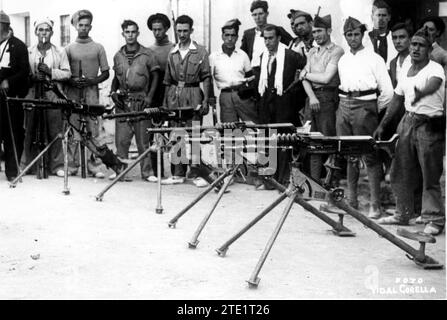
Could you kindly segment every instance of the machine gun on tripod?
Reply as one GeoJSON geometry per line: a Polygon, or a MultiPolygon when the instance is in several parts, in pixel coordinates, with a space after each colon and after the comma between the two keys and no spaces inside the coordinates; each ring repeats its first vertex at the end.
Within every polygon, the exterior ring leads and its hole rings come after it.
{"type": "Polygon", "coordinates": [[[65,155],[64,160],[64,194],[69,194],[68,183],[68,158],[67,154],[68,134],[70,130],[74,130],[80,134],[81,138],[81,145],[88,148],[94,154],[99,157],[108,168],[111,168],[118,173],[127,165],[119,160],[113,152],[105,145],[100,145],[92,138],[91,133],[87,131],[86,125],[81,122],[80,129],[70,121],[71,114],[78,114],[84,117],[88,117],[95,118],[106,113],[110,113],[112,109],[102,105],[87,104],[69,100],[60,91],[53,87],[52,88],[60,99],[52,101],[41,99],[6,98],[9,102],[21,103],[25,109],[40,111],[51,109],[60,109],[68,124],[67,130],[63,133],[58,134],[30,163],[15,180],[10,183],[10,188],[15,188],[21,177],[27,173],[36,162],[40,160],[56,141],[60,139],[64,139],[64,151],[65,155]]]}
{"type": "MultiPolygon", "coordinates": [[[[299,163],[295,159],[291,164],[292,169],[289,186],[285,187],[272,178],[272,168],[259,167],[259,177],[272,185],[281,192],[280,197],[267,207],[257,216],[232,237],[216,250],[219,255],[224,257],[230,245],[238,239],[285,199],[289,198],[288,203],[279,220],[252,274],[247,282],[250,287],[256,288],[260,280],[258,276],[263,265],[294,203],[298,204],[332,226],[329,218],[305,200],[313,200],[328,201],[340,209],[344,213],[339,215],[338,230],[334,228],[334,233],[340,236],[351,236],[355,235],[343,226],[343,214],[349,215],[407,253],[407,257],[414,261],[418,265],[425,269],[438,269],[444,266],[437,261],[425,254],[425,243],[435,243],[435,237],[402,229],[396,230],[399,236],[418,241],[420,245],[419,249],[414,248],[347,204],[344,198],[344,189],[332,187],[331,182],[335,168],[328,165],[328,173],[324,183],[314,180],[301,171],[299,163]]],[[[370,136],[327,137],[316,134],[281,134],[275,136],[260,138],[242,137],[237,141],[236,146],[229,146],[240,150],[244,150],[250,147],[257,147],[260,143],[270,149],[290,148],[302,153],[327,154],[334,156],[359,156],[382,149],[388,152],[392,153],[398,138],[397,134],[388,141],[376,141],[370,136]]],[[[196,142],[205,143],[210,143],[210,138],[199,138],[196,142]]],[[[225,148],[226,144],[224,140],[218,140],[225,148]]]]}

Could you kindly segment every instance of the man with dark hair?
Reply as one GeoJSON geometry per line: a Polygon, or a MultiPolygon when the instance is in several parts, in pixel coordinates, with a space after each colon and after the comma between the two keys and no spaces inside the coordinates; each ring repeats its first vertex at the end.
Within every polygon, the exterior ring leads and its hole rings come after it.
{"type": "MultiPolygon", "coordinates": [[[[257,27],[245,30],[242,38],[241,45],[241,49],[246,52],[252,63],[252,67],[259,67],[259,58],[262,53],[265,49],[265,45],[263,40],[261,36],[261,33],[265,25],[267,25],[267,19],[269,14],[267,1],[256,0],[252,2],[250,9],[251,14],[257,27]]],[[[280,35],[281,42],[288,45],[292,39],[289,33],[281,27],[278,27],[280,35]]]]}
{"type": "MultiPolygon", "coordinates": [[[[159,66],[153,52],[143,46],[138,42],[139,30],[138,24],[131,20],[125,20],[121,26],[122,30],[122,35],[127,43],[114,55],[114,66],[115,76],[112,82],[111,91],[111,96],[115,104],[117,113],[143,111],[143,109],[153,107],[154,96],[159,76],[159,66]],[[124,93],[125,99],[120,98],[118,92],[124,93]]],[[[135,122],[123,122],[117,119],[115,122],[115,142],[117,149],[117,154],[119,158],[127,159],[130,145],[134,134],[135,136],[138,152],[141,155],[150,145],[150,137],[145,130],[150,126],[150,120],[139,121],[135,122]]],[[[141,172],[142,179],[152,182],[157,182],[154,157],[148,156],[140,162],[141,172]]],[[[114,174],[109,178],[114,179],[116,175],[114,174]]]]}
{"type": "MultiPolygon", "coordinates": [[[[379,55],[370,50],[364,48],[362,41],[367,27],[355,18],[348,17],[344,25],[344,36],[350,48],[339,60],[338,69],[340,80],[339,92],[340,102],[337,112],[336,127],[337,135],[372,135],[378,124],[378,111],[386,107],[391,100],[393,94],[391,81],[384,61],[379,55]]],[[[381,165],[376,152],[363,157],[366,163],[371,195],[368,218],[379,218],[381,214],[380,193],[381,165]]],[[[347,170],[348,187],[349,191],[348,197],[350,204],[353,208],[358,208],[358,202],[359,158],[349,156],[347,170]]]]}
{"type": "MultiPolygon", "coordinates": [[[[299,78],[303,81],[303,85],[309,98],[309,104],[305,109],[305,120],[311,120],[311,131],[316,131],[328,136],[336,136],[335,122],[336,116],[335,114],[338,106],[338,86],[340,82],[338,75],[338,61],[345,52],[342,48],[334,44],[331,40],[331,15],[323,17],[316,16],[312,28],[313,37],[317,45],[309,51],[306,66],[302,71],[299,78]]],[[[321,177],[322,167],[324,159],[319,155],[310,155],[310,172],[312,177],[318,181],[321,177]]]]}
{"type": "Polygon", "coordinates": [[[411,39],[410,52],[412,63],[407,73],[404,73],[398,82],[392,102],[380,124],[374,134],[375,139],[381,139],[384,130],[399,111],[400,105],[404,102],[406,111],[398,127],[399,141],[397,145],[391,171],[391,182],[397,198],[397,209],[395,215],[386,221],[388,223],[408,225],[409,221],[414,215],[415,201],[415,193],[422,190],[422,220],[427,223],[424,229],[425,234],[437,235],[441,233],[445,225],[445,209],[441,194],[440,180],[443,170],[443,159],[445,143],[445,110],[443,106],[445,97],[445,75],[441,66],[437,63],[430,60],[430,51],[432,47],[431,36],[426,29],[420,29],[411,39]]]}
{"type": "Polygon", "coordinates": [[[290,9],[290,11],[287,15],[288,20],[289,18],[290,24],[291,30],[292,30],[296,37],[292,39],[288,46],[289,49],[292,49],[292,47],[296,46],[301,40],[298,33],[294,27],[295,13],[299,11],[300,10],[290,9]]]}
{"type": "MultiPolygon", "coordinates": [[[[78,35],[75,41],[65,48],[70,64],[72,75],[68,83],[67,90],[67,94],[68,98],[76,101],[82,101],[89,104],[99,104],[99,90],[98,85],[109,78],[109,67],[105,50],[102,45],[92,40],[89,35],[92,28],[93,14],[87,10],[78,10],[72,17],[71,22],[77,31],[78,35]]],[[[76,176],[79,166],[79,143],[81,139],[76,132],[74,138],[69,144],[69,173],[76,176]]],[[[96,178],[104,178],[104,174],[100,168],[101,163],[92,154],[88,156],[87,166],[89,174],[96,178]]],[[[87,118],[87,127],[93,138],[99,138],[99,123],[95,120],[87,118]]],[[[79,115],[72,115],[71,122],[79,126],[79,115]]]]}
{"type": "MultiPolygon", "coordinates": [[[[191,39],[191,35],[194,31],[193,26],[193,21],[189,16],[183,15],[178,17],[175,23],[175,30],[179,39],[179,43],[169,53],[167,66],[164,79],[164,83],[166,87],[164,106],[169,109],[181,110],[184,117],[183,121],[173,122],[171,126],[179,126],[192,125],[192,121],[201,121],[203,116],[209,112],[209,100],[211,85],[211,76],[209,62],[209,55],[205,48],[191,39]],[[203,92],[200,86],[201,82],[203,85],[203,92]]],[[[171,168],[172,176],[162,181],[163,184],[177,184],[184,183],[187,169],[187,165],[181,151],[173,149],[173,153],[171,153],[171,168]]],[[[199,177],[194,180],[195,184],[200,187],[206,186],[206,182],[199,177]]],[[[192,154],[193,161],[198,161],[198,155],[192,154]]],[[[206,176],[208,182],[213,181],[206,176]]]]}
{"type": "Polygon", "coordinates": [[[401,76],[403,74],[408,70],[411,65],[411,57],[409,54],[410,41],[412,34],[412,30],[407,24],[403,23],[397,23],[391,28],[393,44],[395,48],[398,53],[396,57],[391,60],[390,65],[390,74],[392,82],[394,88],[397,86],[398,80],[401,76]]]}
{"type": "Polygon", "coordinates": [[[392,39],[391,34],[389,29],[389,25],[391,18],[391,8],[385,1],[381,0],[377,0],[373,2],[372,12],[373,30],[370,32],[368,34],[370,42],[368,44],[372,44],[374,51],[382,57],[386,63],[388,70],[390,63],[391,59],[396,56],[397,52],[392,44],[392,39]]]}
{"type": "Polygon", "coordinates": [[[312,34],[312,28],[313,20],[310,14],[303,11],[297,10],[292,14],[293,24],[293,28],[299,37],[300,41],[292,43],[290,43],[289,48],[298,53],[303,57],[307,57],[310,49],[313,47],[314,41],[312,34]]]}
{"type": "MultiPolygon", "coordinates": [[[[262,123],[272,123],[291,122],[296,126],[300,126],[299,111],[300,107],[297,103],[295,90],[285,91],[295,79],[295,74],[298,69],[302,69],[305,65],[305,59],[293,51],[288,49],[281,41],[280,28],[274,25],[266,25],[262,32],[266,48],[261,55],[260,64],[261,68],[258,89],[261,99],[259,107],[260,109],[260,119],[262,123]]],[[[289,181],[290,170],[289,165],[291,158],[290,150],[285,151],[281,150],[277,156],[277,164],[275,177],[279,183],[287,185],[289,181]]]]}
{"type": "Polygon", "coordinates": [[[167,32],[171,26],[171,22],[167,16],[161,13],[157,13],[152,15],[148,18],[147,23],[148,28],[152,31],[155,39],[155,43],[149,46],[149,49],[153,51],[157,59],[158,63],[160,67],[160,75],[156,91],[155,93],[153,105],[157,107],[161,106],[163,103],[165,88],[163,81],[167,63],[168,55],[174,45],[168,38],[167,32]]]}
{"type": "Polygon", "coordinates": [[[249,58],[245,52],[236,48],[235,45],[237,41],[240,22],[237,18],[227,22],[222,28],[222,38],[223,42],[221,50],[211,53],[210,58],[211,74],[217,87],[220,91],[219,101],[220,109],[220,121],[225,122],[250,121],[258,123],[258,116],[254,100],[249,96],[245,97],[240,94],[242,86],[249,82],[254,80],[254,78],[249,58]]]}
{"type": "Polygon", "coordinates": [[[28,53],[26,45],[21,41],[10,34],[10,18],[2,9],[0,12],[0,144],[3,142],[5,161],[5,173],[8,181],[13,181],[18,174],[18,163],[23,150],[24,131],[23,127],[24,113],[21,105],[8,104],[5,100],[6,96],[11,97],[17,97],[21,98],[25,97],[28,91],[28,78],[30,71],[28,53]]]}

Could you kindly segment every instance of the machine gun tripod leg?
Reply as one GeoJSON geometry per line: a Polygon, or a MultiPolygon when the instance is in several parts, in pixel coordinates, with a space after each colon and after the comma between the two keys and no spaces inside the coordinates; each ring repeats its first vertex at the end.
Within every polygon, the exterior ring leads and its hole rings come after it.
{"type": "Polygon", "coordinates": [[[196,204],[212,190],[220,183],[229,175],[232,173],[232,168],[229,168],[213,182],[199,195],[189,204],[168,222],[168,226],[171,228],[175,228],[178,221],[181,217],[185,214],[196,204]]]}
{"type": "Polygon", "coordinates": [[[48,152],[51,147],[57,142],[57,140],[65,138],[63,134],[59,134],[38,154],[22,171],[9,185],[10,188],[14,188],[18,185],[17,184],[26,173],[44,156],[46,152],[48,152]]]}
{"type": "Polygon", "coordinates": [[[229,176],[229,180],[228,178],[225,182],[223,186],[219,191],[218,196],[212,207],[208,213],[207,213],[194,233],[192,238],[188,243],[189,248],[194,249],[197,247],[198,243],[199,243],[198,238],[200,234],[203,230],[210,218],[212,214],[215,210],[218,204],[222,198],[225,192],[229,186],[240,166],[239,164],[233,168],[231,169],[231,173],[229,176]]]}
{"type": "Polygon", "coordinates": [[[331,194],[333,202],[337,207],[343,210],[348,214],[376,233],[382,238],[384,238],[407,253],[407,257],[421,267],[425,269],[442,269],[443,265],[429,256],[425,254],[425,243],[434,243],[437,241],[433,236],[422,233],[413,232],[403,229],[398,229],[397,234],[403,237],[420,242],[420,248],[416,249],[411,246],[381,226],[365,216],[362,213],[348,205],[344,199],[340,199],[337,195],[331,194]]]}

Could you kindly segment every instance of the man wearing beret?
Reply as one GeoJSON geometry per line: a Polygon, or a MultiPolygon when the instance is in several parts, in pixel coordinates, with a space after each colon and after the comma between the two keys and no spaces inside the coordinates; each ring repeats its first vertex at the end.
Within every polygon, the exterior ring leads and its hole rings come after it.
{"type": "MultiPolygon", "coordinates": [[[[37,44],[29,48],[29,61],[31,72],[32,86],[28,94],[28,98],[39,98],[47,100],[54,101],[58,99],[54,92],[50,91],[46,91],[42,92],[43,96],[35,96],[45,81],[53,81],[62,91],[62,86],[61,82],[68,80],[71,76],[70,65],[65,50],[57,47],[51,43],[54,23],[51,19],[45,18],[34,22],[35,32],[38,40],[37,44]]],[[[37,126],[41,125],[40,121],[45,121],[45,125],[47,132],[42,133],[47,135],[47,141],[51,141],[59,134],[63,132],[63,124],[61,109],[41,110],[41,119],[35,110],[26,111],[26,125],[23,161],[25,166],[34,159],[41,150],[33,147],[36,137],[34,136],[37,126]]],[[[60,177],[64,176],[63,165],[64,167],[64,158],[61,141],[59,140],[49,149],[48,156],[48,169],[50,173],[60,177]]]]}
{"type": "Polygon", "coordinates": [[[312,36],[312,26],[313,20],[310,14],[301,10],[297,10],[290,13],[294,30],[298,35],[300,41],[290,42],[289,48],[304,57],[307,57],[310,49],[314,46],[314,40],[312,36]]]}
{"type": "MultiPolygon", "coordinates": [[[[312,29],[313,37],[317,46],[309,50],[306,67],[302,71],[299,78],[303,81],[303,85],[309,98],[309,103],[305,110],[305,120],[311,120],[311,131],[316,131],[328,136],[336,136],[336,130],[335,126],[336,118],[336,112],[338,105],[338,86],[340,82],[338,74],[338,62],[344,53],[342,48],[334,44],[331,40],[331,15],[323,17],[315,16],[312,29]]],[[[322,166],[324,159],[319,155],[311,155],[310,160],[310,171],[312,177],[318,181],[321,178],[322,166]]]]}
{"type": "Polygon", "coordinates": [[[240,22],[237,18],[227,22],[222,28],[222,38],[223,42],[221,50],[211,53],[210,58],[211,73],[217,87],[220,91],[219,101],[220,109],[220,121],[225,122],[250,121],[255,123],[259,123],[255,102],[250,95],[246,97],[240,94],[240,88],[249,82],[254,81],[254,77],[248,56],[244,51],[235,48],[238,36],[240,22]]]}
{"type": "MultiPolygon", "coordinates": [[[[338,68],[340,80],[339,92],[340,102],[337,112],[336,125],[337,135],[372,135],[378,124],[378,112],[387,106],[393,97],[393,90],[384,59],[371,50],[364,49],[362,41],[367,27],[355,18],[348,17],[344,25],[344,35],[350,49],[339,59],[338,68]]],[[[380,193],[381,165],[376,152],[363,157],[367,167],[371,197],[368,218],[379,218],[381,214],[380,193]]],[[[358,209],[358,201],[359,159],[355,157],[349,157],[348,161],[347,172],[350,205],[358,209]]]]}
{"type": "Polygon", "coordinates": [[[17,97],[21,98],[25,97],[28,91],[28,77],[30,72],[27,48],[25,44],[10,33],[10,18],[1,9],[0,14],[0,115],[0,145],[3,141],[5,156],[5,173],[8,181],[14,180],[19,173],[18,163],[23,150],[23,140],[24,136],[23,123],[24,114],[23,109],[20,105],[14,105],[5,101],[5,97],[17,97]]]}
{"type": "Polygon", "coordinates": [[[411,38],[410,51],[412,61],[410,69],[399,80],[391,104],[373,136],[377,139],[381,139],[386,128],[399,111],[400,105],[404,103],[406,111],[398,127],[399,141],[396,148],[391,170],[391,183],[397,198],[397,208],[394,216],[381,219],[379,223],[408,225],[410,220],[415,214],[414,210],[415,192],[422,192],[422,219],[426,224],[423,232],[433,235],[439,235],[445,227],[445,213],[444,202],[442,198],[440,180],[444,165],[443,160],[445,144],[445,135],[446,125],[444,104],[445,94],[445,74],[441,65],[430,60],[430,52],[432,48],[431,38],[426,29],[421,29],[411,38]]]}
{"type": "Polygon", "coordinates": [[[160,67],[160,75],[157,87],[154,98],[153,105],[157,107],[161,106],[163,102],[165,87],[163,84],[163,81],[167,63],[168,55],[171,50],[175,44],[170,41],[168,37],[167,32],[171,26],[169,18],[165,15],[161,13],[157,13],[152,15],[148,18],[147,23],[148,28],[152,31],[156,42],[148,47],[154,52],[160,67]]]}
{"type": "MultiPolygon", "coordinates": [[[[262,53],[265,49],[264,41],[261,36],[261,33],[265,25],[267,25],[267,19],[269,14],[268,7],[268,2],[266,1],[255,0],[252,3],[250,8],[251,14],[255,22],[256,27],[245,30],[241,42],[241,49],[246,52],[249,57],[253,67],[259,67],[259,58],[262,53]]],[[[278,27],[280,35],[281,41],[283,44],[288,45],[292,39],[289,33],[281,27],[278,27]]]]}
{"type": "Polygon", "coordinates": [[[390,67],[390,62],[397,54],[397,52],[393,45],[392,38],[389,25],[391,18],[391,8],[385,1],[381,0],[377,0],[373,2],[372,12],[373,30],[368,33],[368,37],[370,41],[367,45],[368,46],[372,45],[373,50],[383,58],[386,63],[388,70],[390,67]]]}
{"type": "MultiPolygon", "coordinates": [[[[82,100],[84,103],[95,104],[99,104],[99,92],[98,85],[109,78],[109,67],[104,47],[100,44],[92,40],[89,34],[92,28],[93,14],[87,10],[78,10],[72,17],[72,24],[77,30],[78,36],[74,42],[70,44],[65,48],[70,64],[72,74],[67,87],[67,94],[69,98],[78,101],[82,100]]],[[[71,175],[76,175],[79,167],[79,152],[78,143],[69,143],[69,171],[71,175]]],[[[100,169],[100,164],[92,155],[88,157],[87,166],[89,174],[97,178],[104,178],[104,174],[100,169]]],[[[88,118],[87,123],[88,130],[92,133],[93,138],[99,137],[99,126],[96,120],[88,118]]],[[[78,123],[73,118],[71,123],[78,123]]],[[[76,133],[76,140],[81,140],[76,133]]]]}
{"type": "MultiPolygon", "coordinates": [[[[160,68],[157,59],[152,51],[144,47],[138,42],[139,30],[137,23],[131,20],[126,20],[121,24],[122,34],[126,43],[114,56],[114,67],[115,75],[111,87],[111,96],[115,104],[117,113],[142,111],[146,108],[155,107],[154,102],[154,96],[158,81],[160,68]],[[125,94],[124,99],[118,98],[118,91],[125,94]]],[[[150,137],[146,131],[150,124],[150,120],[139,121],[135,122],[123,122],[118,119],[115,122],[115,142],[117,149],[117,156],[123,159],[127,159],[132,138],[135,137],[138,153],[141,154],[150,147],[150,137]]],[[[157,182],[154,157],[147,156],[140,163],[142,179],[151,182],[157,182]]],[[[112,175],[109,179],[114,179],[116,175],[112,175]]]]}

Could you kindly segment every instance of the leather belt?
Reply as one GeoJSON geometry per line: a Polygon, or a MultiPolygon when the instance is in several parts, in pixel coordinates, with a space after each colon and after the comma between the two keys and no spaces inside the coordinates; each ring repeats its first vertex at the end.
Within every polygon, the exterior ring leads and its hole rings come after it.
{"type": "Polygon", "coordinates": [[[332,92],[337,90],[339,88],[335,87],[316,87],[318,88],[313,87],[312,90],[315,92],[332,92]]]}
{"type": "Polygon", "coordinates": [[[377,94],[377,90],[375,89],[360,91],[354,91],[346,92],[340,89],[339,88],[339,93],[347,96],[348,97],[360,97],[369,95],[373,94],[377,94]]]}
{"type": "Polygon", "coordinates": [[[221,89],[221,92],[234,92],[239,90],[240,86],[240,85],[236,86],[233,86],[221,89]]]}
{"type": "Polygon", "coordinates": [[[172,81],[171,84],[177,86],[181,88],[186,87],[198,87],[200,86],[200,82],[186,83],[183,81],[172,81]]]}

